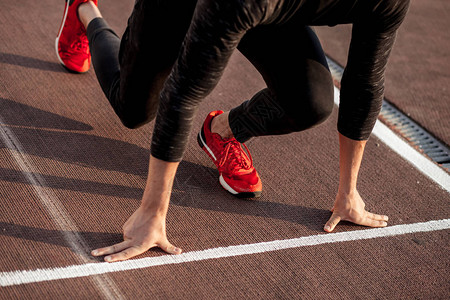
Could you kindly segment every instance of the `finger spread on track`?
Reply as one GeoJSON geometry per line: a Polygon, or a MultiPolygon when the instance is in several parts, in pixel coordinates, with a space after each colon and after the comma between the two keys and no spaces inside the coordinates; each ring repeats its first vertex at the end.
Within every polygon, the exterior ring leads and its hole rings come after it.
{"type": "Polygon", "coordinates": [[[367,217],[371,219],[379,221],[383,221],[387,222],[388,220],[388,216],[384,215],[375,214],[373,213],[367,212],[367,217]]]}
{"type": "Polygon", "coordinates": [[[143,253],[145,250],[144,251],[140,248],[138,248],[133,246],[128,248],[118,253],[113,254],[105,257],[105,261],[108,262],[123,261],[143,253]]]}
{"type": "Polygon", "coordinates": [[[335,213],[334,212],[324,227],[324,229],[326,232],[330,232],[333,231],[337,224],[341,221],[341,217],[335,213]]]}
{"type": "Polygon", "coordinates": [[[360,223],[357,223],[360,225],[372,227],[386,227],[388,222],[380,220],[376,220],[366,217],[368,218],[363,219],[360,223]]]}
{"type": "Polygon", "coordinates": [[[116,253],[125,249],[129,247],[129,241],[125,241],[118,243],[111,246],[97,249],[94,250],[90,253],[94,256],[101,256],[116,253]]]}
{"type": "Polygon", "coordinates": [[[182,249],[179,248],[171,244],[171,243],[167,241],[159,244],[158,247],[159,247],[166,252],[170,254],[180,254],[182,253],[182,249]]]}

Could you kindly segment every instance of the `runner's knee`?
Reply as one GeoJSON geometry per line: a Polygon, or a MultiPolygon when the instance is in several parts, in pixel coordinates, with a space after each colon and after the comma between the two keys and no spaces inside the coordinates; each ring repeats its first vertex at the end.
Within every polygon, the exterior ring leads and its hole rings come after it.
{"type": "Polygon", "coordinates": [[[311,83],[298,94],[289,96],[292,99],[282,101],[289,104],[285,107],[285,111],[292,125],[292,131],[301,131],[318,125],[324,122],[331,115],[334,105],[334,89],[331,76],[325,76],[318,80],[311,80],[311,83]]]}
{"type": "Polygon", "coordinates": [[[289,110],[288,115],[292,125],[292,130],[296,132],[305,130],[306,129],[314,127],[326,121],[331,114],[333,109],[333,94],[327,97],[323,96],[318,99],[312,103],[307,104],[302,106],[300,110],[289,110]]]}
{"type": "Polygon", "coordinates": [[[156,114],[156,109],[151,111],[144,112],[140,112],[121,114],[119,117],[121,121],[124,126],[130,129],[136,129],[150,122],[155,118],[156,114]]]}

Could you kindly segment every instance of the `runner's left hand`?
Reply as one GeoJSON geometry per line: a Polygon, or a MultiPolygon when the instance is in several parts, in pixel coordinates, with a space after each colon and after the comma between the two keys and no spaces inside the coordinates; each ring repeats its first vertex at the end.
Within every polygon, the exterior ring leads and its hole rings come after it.
{"type": "Polygon", "coordinates": [[[151,215],[141,207],[136,210],[123,226],[124,237],[124,241],[111,246],[97,249],[90,252],[94,256],[102,256],[107,255],[104,259],[108,262],[112,262],[126,260],[143,253],[150,249],[150,248],[157,247],[170,254],[180,254],[182,250],[176,247],[169,242],[166,236],[165,223],[165,218],[151,215]]]}

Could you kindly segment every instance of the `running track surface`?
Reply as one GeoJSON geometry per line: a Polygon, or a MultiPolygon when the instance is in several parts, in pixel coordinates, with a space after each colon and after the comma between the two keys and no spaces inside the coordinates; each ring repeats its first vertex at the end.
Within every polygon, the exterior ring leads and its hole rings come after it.
{"type": "MultiPolygon", "coordinates": [[[[382,229],[369,229],[347,223],[341,224],[333,234],[325,234],[321,229],[329,216],[338,181],[338,148],[336,130],[337,106],[330,120],[315,129],[286,136],[257,138],[248,143],[264,185],[263,197],[255,201],[237,200],[221,189],[213,165],[195,143],[195,132],[177,175],[168,218],[168,238],[185,252],[179,257],[168,256],[156,249],[124,263],[107,264],[89,256],[90,249],[121,241],[121,225],[138,206],[146,175],[152,124],[133,131],[122,128],[101,92],[92,70],[84,75],[69,74],[56,62],[54,42],[63,8],[48,0],[0,3],[0,122],[0,250],[0,299],[97,299],[168,299],[233,299],[242,298],[265,299],[447,299],[449,291],[449,175],[430,162],[408,162],[411,150],[399,139],[391,139],[381,123],[368,143],[359,180],[359,189],[370,210],[390,215],[389,227],[382,229]]],[[[240,54],[236,52],[217,89],[201,104],[194,128],[199,128],[206,113],[214,109],[230,109],[264,86],[259,75],[240,54]]],[[[400,85],[388,77],[387,94],[392,102],[409,100],[416,111],[428,118],[420,105],[428,97],[446,88],[450,69],[438,69],[445,75],[424,86],[415,98],[408,98],[421,79],[436,75],[433,68],[419,62],[421,74],[409,74],[410,68],[403,64],[405,52],[421,53],[411,44],[398,42],[395,46],[404,50],[393,54],[395,72],[416,78],[400,85]]],[[[103,15],[120,35],[133,5],[132,1],[110,1],[100,5],[103,15]]],[[[448,132],[448,94],[433,100],[442,108],[432,112],[445,119],[440,123],[429,123],[428,129],[444,141],[448,132]]],[[[347,28],[318,29],[320,39],[335,32],[323,45],[328,55],[339,60],[340,50],[329,49],[329,44],[342,42],[347,28]]],[[[414,13],[408,16],[409,27],[400,32],[398,41],[415,34],[414,13]]],[[[433,1],[435,7],[449,6],[442,1],[433,1]]],[[[425,2],[416,0],[412,7],[421,6],[425,2]]]]}

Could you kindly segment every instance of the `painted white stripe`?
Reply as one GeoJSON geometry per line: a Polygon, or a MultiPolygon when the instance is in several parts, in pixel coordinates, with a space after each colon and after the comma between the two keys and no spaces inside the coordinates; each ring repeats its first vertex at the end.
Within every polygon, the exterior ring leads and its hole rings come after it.
{"type": "Polygon", "coordinates": [[[274,241],[251,244],[223,247],[184,253],[180,255],[165,255],[157,257],[135,259],[113,263],[92,263],[80,265],[75,265],[59,268],[16,271],[0,273],[0,286],[4,287],[9,286],[63,279],[76,278],[101,274],[147,268],[157,266],[176,264],[206,260],[254,254],[308,246],[314,246],[323,244],[380,238],[414,233],[436,231],[450,229],[450,219],[443,219],[419,223],[391,226],[391,227],[367,229],[354,231],[335,233],[326,233],[292,239],[274,241]]]}
{"type": "Polygon", "coordinates": [[[381,122],[377,121],[372,133],[377,136],[381,141],[387,145],[400,156],[413,165],[421,172],[439,185],[448,192],[450,192],[450,175],[436,164],[416,150],[403,140],[385,125],[381,122]]]}
{"type": "MultiPolygon", "coordinates": [[[[70,247],[78,257],[80,262],[85,263],[92,260],[87,254],[89,248],[83,238],[78,234],[79,230],[75,223],[55,194],[49,189],[44,187],[47,186],[44,178],[39,173],[30,161],[29,161],[21,144],[12,131],[7,126],[0,126],[0,139],[4,142],[12,157],[20,168],[23,174],[34,190],[40,202],[55,223],[57,227],[70,247]]],[[[114,282],[108,277],[97,277],[92,278],[95,285],[103,296],[107,299],[123,299],[123,296],[114,282]]],[[[0,115],[0,124],[4,123],[0,115]]]]}
{"type": "MultiPolygon", "coordinates": [[[[422,173],[435,182],[445,190],[450,193],[450,175],[436,164],[416,150],[392,131],[388,127],[378,120],[377,121],[374,128],[372,134],[378,138],[400,156],[410,163],[422,173]]],[[[340,90],[335,87],[334,90],[334,101],[336,105],[339,105],[340,90]]]]}

